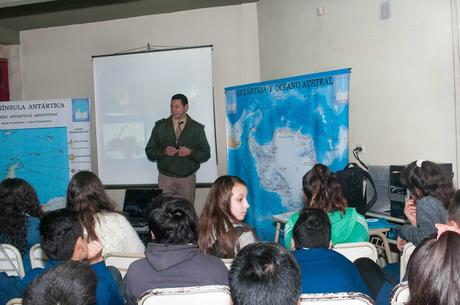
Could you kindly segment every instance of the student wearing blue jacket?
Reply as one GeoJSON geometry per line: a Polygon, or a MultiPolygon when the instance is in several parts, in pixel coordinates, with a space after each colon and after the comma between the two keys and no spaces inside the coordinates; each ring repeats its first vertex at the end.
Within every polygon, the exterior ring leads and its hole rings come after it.
{"type": "Polygon", "coordinates": [[[83,236],[83,229],[75,212],[65,209],[61,209],[46,214],[40,225],[41,243],[42,249],[49,259],[44,268],[36,268],[31,270],[23,279],[23,288],[25,289],[36,278],[41,274],[64,261],[72,260],[77,261],[88,262],[95,273],[97,278],[96,301],[97,305],[123,305],[125,302],[119,291],[118,287],[110,272],[107,268],[101,254],[102,250],[101,244],[96,241],[89,243],[86,242],[83,236]]]}
{"type": "Polygon", "coordinates": [[[299,265],[301,273],[302,289],[302,293],[327,293],[350,292],[359,292],[370,296],[369,289],[362,278],[357,268],[354,264],[341,254],[331,249],[331,225],[327,215],[322,209],[307,208],[302,210],[293,230],[293,238],[296,250],[293,253],[299,265]]]}

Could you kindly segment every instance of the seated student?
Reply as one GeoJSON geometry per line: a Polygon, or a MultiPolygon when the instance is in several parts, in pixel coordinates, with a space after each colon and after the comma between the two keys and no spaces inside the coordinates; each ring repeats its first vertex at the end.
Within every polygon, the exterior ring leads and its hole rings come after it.
{"type": "Polygon", "coordinates": [[[148,244],[145,254],[145,258],[133,262],[128,269],[125,279],[127,287],[127,298],[129,303],[138,299],[143,292],[155,288],[165,288],[207,285],[228,285],[228,271],[224,264],[219,258],[201,253],[197,245],[197,216],[191,203],[187,199],[169,194],[165,194],[155,198],[152,204],[153,209],[149,212],[148,219],[149,229],[152,236],[152,242],[148,244]]]}
{"type": "Polygon", "coordinates": [[[78,219],[77,213],[66,209],[61,209],[50,212],[44,216],[40,224],[41,246],[44,252],[49,259],[43,268],[36,268],[31,270],[23,279],[23,287],[25,288],[36,278],[41,274],[64,261],[72,260],[75,261],[88,261],[96,274],[98,282],[96,294],[97,305],[120,305],[125,303],[119,292],[118,288],[101,255],[102,247],[98,242],[92,242],[88,244],[83,237],[83,228],[78,219]]]}
{"type": "Polygon", "coordinates": [[[102,255],[113,252],[143,253],[145,248],[137,233],[122,213],[116,212],[114,204],[106,192],[102,183],[95,173],[88,171],[80,171],[73,176],[68,186],[67,193],[67,207],[76,212],[84,228],[84,233],[88,242],[93,241],[99,241],[103,247],[102,255]]]}
{"type": "Polygon", "coordinates": [[[437,164],[433,162],[424,160],[419,160],[409,163],[401,173],[401,182],[410,192],[411,198],[405,204],[404,212],[410,223],[400,227],[398,237],[398,249],[403,250],[405,242],[410,242],[417,246],[420,243],[425,239],[431,237],[436,234],[435,223],[444,223],[446,220],[447,210],[455,192],[451,176],[445,174],[437,164]]]}
{"type": "MultiPolygon", "coordinates": [[[[353,208],[347,207],[347,200],[343,197],[339,181],[335,174],[331,172],[329,168],[322,164],[315,164],[313,168],[304,175],[302,183],[305,202],[304,208],[317,208],[321,209],[327,213],[332,227],[331,236],[332,245],[339,243],[343,243],[369,241],[369,235],[367,223],[364,217],[353,208]]],[[[292,214],[285,226],[285,248],[291,249],[292,230],[299,216],[299,211],[292,214]]]]}
{"type": "Polygon", "coordinates": [[[54,305],[58,304],[63,305],[96,305],[96,297],[97,279],[96,275],[89,265],[83,262],[71,261],[66,261],[54,267],[43,273],[32,282],[26,289],[23,300],[23,305],[54,305]]]}
{"type": "Polygon", "coordinates": [[[43,215],[42,209],[36,192],[32,186],[25,180],[17,178],[7,178],[0,183],[0,211],[3,211],[0,215],[0,243],[10,244],[16,247],[20,252],[22,256],[25,272],[27,273],[31,268],[30,264],[29,251],[34,244],[39,243],[39,227],[40,219],[43,215]]]}
{"type": "Polygon", "coordinates": [[[200,221],[198,232],[198,244],[202,252],[224,258],[234,258],[240,249],[249,244],[254,243],[257,239],[255,235],[249,226],[243,222],[246,216],[249,205],[247,199],[247,195],[248,191],[246,183],[236,176],[223,175],[215,180],[207,197],[200,221]]]}
{"type": "Polygon", "coordinates": [[[367,295],[370,295],[367,287],[354,264],[341,254],[331,249],[331,225],[328,217],[324,210],[308,208],[302,210],[293,230],[293,239],[296,249],[293,253],[300,267],[302,280],[302,293],[324,293],[347,292],[360,292],[367,295]]]}
{"type": "Polygon", "coordinates": [[[454,231],[442,231],[438,238],[428,239],[421,243],[415,250],[410,258],[407,271],[408,275],[408,282],[410,294],[407,305],[418,305],[422,304],[439,305],[456,305],[460,303],[460,281],[458,275],[458,270],[460,270],[460,257],[458,254],[460,251],[460,235],[454,231]]]}
{"type": "Polygon", "coordinates": [[[299,305],[299,298],[301,294],[300,279],[300,273],[299,268],[293,256],[284,248],[278,244],[258,242],[247,246],[240,251],[232,264],[229,275],[229,283],[233,305],[299,305]]]}

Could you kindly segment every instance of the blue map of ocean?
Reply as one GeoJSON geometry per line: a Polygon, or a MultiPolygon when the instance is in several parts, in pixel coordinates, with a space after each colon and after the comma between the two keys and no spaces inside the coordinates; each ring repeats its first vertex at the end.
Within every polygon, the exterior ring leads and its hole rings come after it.
{"type": "Polygon", "coordinates": [[[2,180],[6,178],[22,178],[31,184],[37,192],[39,199],[42,204],[62,205],[65,200],[65,195],[69,178],[69,169],[67,131],[67,127],[57,127],[55,128],[45,128],[6,130],[0,131],[0,176],[2,180]]]}
{"type": "Polygon", "coordinates": [[[255,228],[259,237],[264,240],[273,240],[275,227],[271,216],[289,211],[298,210],[303,207],[302,186],[302,177],[315,163],[323,163],[334,171],[341,169],[348,163],[348,91],[349,69],[302,76],[229,88],[226,89],[227,107],[228,173],[242,178],[248,185],[248,201],[251,206],[246,217],[246,222],[255,228]]]}

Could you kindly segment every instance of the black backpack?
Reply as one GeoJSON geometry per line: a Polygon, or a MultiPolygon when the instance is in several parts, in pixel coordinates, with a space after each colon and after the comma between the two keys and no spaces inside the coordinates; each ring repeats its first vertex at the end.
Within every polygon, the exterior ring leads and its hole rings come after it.
{"type": "Polygon", "coordinates": [[[342,189],[342,193],[348,202],[348,207],[355,207],[358,212],[363,215],[374,205],[377,200],[377,193],[374,182],[372,178],[367,171],[361,168],[358,164],[354,163],[348,163],[343,170],[335,172],[338,178],[342,189]],[[367,194],[364,188],[364,182],[365,182],[371,185],[373,189],[373,197],[367,202],[367,194]]]}

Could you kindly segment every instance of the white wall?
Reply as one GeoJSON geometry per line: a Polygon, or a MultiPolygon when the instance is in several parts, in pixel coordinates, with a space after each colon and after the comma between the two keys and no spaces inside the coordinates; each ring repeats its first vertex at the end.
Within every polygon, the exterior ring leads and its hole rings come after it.
{"type": "Polygon", "coordinates": [[[456,141],[453,50],[450,0],[391,0],[391,18],[380,20],[380,0],[283,0],[261,0],[258,4],[261,76],[264,80],[348,67],[352,68],[350,99],[350,149],[357,143],[364,144],[366,149],[363,159],[372,165],[405,164],[419,158],[443,162],[453,162],[456,168],[456,141]],[[324,16],[317,16],[317,9],[322,6],[327,10],[324,16]]]}
{"type": "MultiPolygon", "coordinates": [[[[93,88],[91,56],[112,53],[144,46],[148,43],[165,46],[182,46],[213,45],[213,72],[216,115],[216,128],[219,165],[218,170],[220,175],[227,172],[225,112],[224,87],[260,81],[257,18],[257,6],[253,3],[241,5],[213,8],[139,17],[87,24],[23,31],[20,36],[23,85],[24,89],[24,99],[54,98],[88,96],[93,96],[93,88]]],[[[196,205],[202,203],[207,192],[197,191],[196,205]]],[[[119,192],[114,192],[116,199],[120,201],[119,192]]],[[[165,103],[169,103],[169,97],[165,97],[165,103]]]]}

